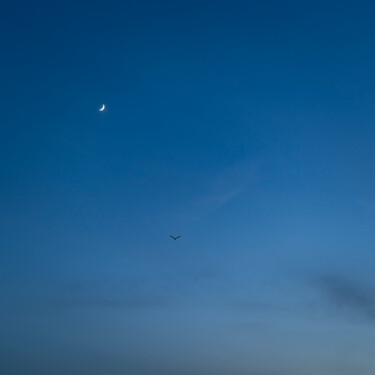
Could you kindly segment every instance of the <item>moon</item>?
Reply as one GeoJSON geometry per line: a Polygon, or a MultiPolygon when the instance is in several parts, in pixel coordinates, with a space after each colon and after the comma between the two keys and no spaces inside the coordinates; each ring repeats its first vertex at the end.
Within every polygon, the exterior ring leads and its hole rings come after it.
{"type": "Polygon", "coordinates": [[[103,110],[104,112],[105,107],[104,103],[101,108],[98,110],[102,112],[103,110]]]}

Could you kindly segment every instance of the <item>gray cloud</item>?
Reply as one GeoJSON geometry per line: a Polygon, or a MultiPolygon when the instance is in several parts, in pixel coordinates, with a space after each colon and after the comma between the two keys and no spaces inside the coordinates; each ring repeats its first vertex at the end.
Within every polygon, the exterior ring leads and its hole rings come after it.
{"type": "Polygon", "coordinates": [[[318,286],[330,303],[332,305],[338,310],[342,312],[354,314],[355,316],[365,318],[369,320],[375,320],[375,290],[361,286],[354,282],[346,278],[335,275],[321,276],[317,281],[318,286]]]}

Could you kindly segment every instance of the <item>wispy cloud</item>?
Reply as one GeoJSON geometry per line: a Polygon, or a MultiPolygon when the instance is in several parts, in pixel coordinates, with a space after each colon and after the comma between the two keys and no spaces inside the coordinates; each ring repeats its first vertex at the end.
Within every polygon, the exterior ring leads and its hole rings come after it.
{"type": "Polygon", "coordinates": [[[243,187],[236,187],[231,190],[220,192],[210,194],[199,200],[196,203],[197,206],[208,206],[219,207],[224,204],[230,201],[240,194],[244,189],[243,187]]]}
{"type": "Polygon", "coordinates": [[[85,309],[146,309],[178,307],[187,304],[192,300],[200,301],[202,290],[211,290],[214,284],[222,280],[221,274],[216,270],[204,267],[195,271],[165,275],[157,275],[147,278],[129,277],[109,279],[105,278],[79,279],[61,279],[47,280],[37,279],[31,280],[27,283],[20,283],[14,286],[12,295],[6,296],[8,308],[18,310],[44,310],[85,309]]]}
{"type": "Polygon", "coordinates": [[[122,280],[112,281],[97,278],[90,280],[49,280],[47,283],[42,280],[34,280],[25,285],[14,286],[12,295],[7,296],[7,307],[10,309],[27,311],[50,310],[57,310],[75,308],[120,308],[124,309],[145,308],[157,308],[169,306],[178,301],[178,295],[175,290],[170,289],[163,280],[122,280]]]}
{"type": "Polygon", "coordinates": [[[255,163],[246,161],[229,167],[209,176],[202,180],[200,192],[196,194],[195,198],[191,199],[189,204],[184,213],[180,216],[184,218],[196,218],[205,213],[214,211],[231,202],[239,196],[247,191],[251,185],[256,181],[256,172],[255,163]]]}
{"type": "Polygon", "coordinates": [[[91,286],[87,281],[83,288],[72,290],[63,284],[57,289],[58,293],[56,293],[55,298],[49,299],[49,303],[53,303],[58,307],[67,308],[72,307],[95,308],[150,308],[166,306],[171,302],[167,292],[162,289],[158,291],[145,284],[136,284],[132,283],[121,286],[107,284],[100,287],[91,286]]]}

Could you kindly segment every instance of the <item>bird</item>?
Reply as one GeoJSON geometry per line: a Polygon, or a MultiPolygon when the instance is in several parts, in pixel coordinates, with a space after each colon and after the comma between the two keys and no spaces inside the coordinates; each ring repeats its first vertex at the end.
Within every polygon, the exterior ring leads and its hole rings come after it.
{"type": "Polygon", "coordinates": [[[182,236],[177,236],[175,237],[171,235],[169,235],[172,239],[176,240],[182,236]]]}

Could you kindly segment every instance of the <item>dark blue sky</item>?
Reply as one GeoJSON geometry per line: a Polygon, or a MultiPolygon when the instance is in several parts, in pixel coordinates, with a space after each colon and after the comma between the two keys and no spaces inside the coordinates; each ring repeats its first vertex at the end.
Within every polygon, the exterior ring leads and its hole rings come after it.
{"type": "Polygon", "coordinates": [[[375,151],[375,3],[368,1],[134,1],[116,2],[18,2],[3,4],[0,19],[1,40],[0,167],[0,373],[8,375],[124,375],[230,375],[374,375],[375,267],[375,151]],[[170,239],[168,234],[183,235],[177,242],[170,239]],[[104,102],[108,109],[101,114],[98,110],[104,102]]]}

